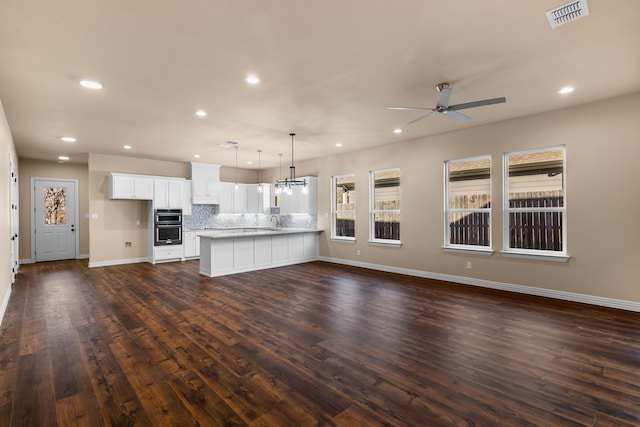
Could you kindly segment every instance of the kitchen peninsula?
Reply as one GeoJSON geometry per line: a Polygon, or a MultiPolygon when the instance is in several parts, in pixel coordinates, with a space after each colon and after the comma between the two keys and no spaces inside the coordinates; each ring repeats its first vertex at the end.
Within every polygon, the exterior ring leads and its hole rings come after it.
{"type": "Polygon", "coordinates": [[[200,274],[211,277],[294,264],[317,260],[319,256],[319,234],[322,230],[312,229],[290,228],[256,228],[236,228],[206,231],[197,234],[200,238],[200,274]]]}

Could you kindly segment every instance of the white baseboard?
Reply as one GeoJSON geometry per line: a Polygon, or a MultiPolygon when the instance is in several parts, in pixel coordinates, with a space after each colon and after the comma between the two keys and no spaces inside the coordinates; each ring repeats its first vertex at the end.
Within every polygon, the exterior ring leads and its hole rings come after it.
{"type": "Polygon", "coordinates": [[[89,258],[89,254],[79,254],[78,258],[76,259],[87,259],[89,258]]]}
{"type": "Polygon", "coordinates": [[[35,260],[31,259],[20,259],[19,261],[19,265],[35,263],[35,260]]]}
{"type": "Polygon", "coordinates": [[[631,301],[615,299],[542,288],[471,278],[430,272],[355,261],[337,258],[327,257],[320,257],[320,260],[333,263],[353,266],[382,271],[451,282],[488,288],[557,299],[601,306],[637,312],[640,312],[640,303],[631,301]]]}
{"type": "Polygon", "coordinates": [[[120,265],[138,263],[145,262],[149,262],[149,258],[143,257],[145,258],[134,258],[128,259],[114,260],[94,262],[88,262],[88,268],[109,266],[120,265]]]}
{"type": "Polygon", "coordinates": [[[1,325],[9,302],[12,291],[12,285],[9,285],[5,294],[2,301],[2,305],[0,307],[0,325],[1,325]]]}

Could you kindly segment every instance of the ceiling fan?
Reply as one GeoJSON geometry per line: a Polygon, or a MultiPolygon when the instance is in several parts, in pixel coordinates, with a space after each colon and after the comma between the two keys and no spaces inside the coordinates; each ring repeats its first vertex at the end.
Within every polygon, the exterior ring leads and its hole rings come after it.
{"type": "Polygon", "coordinates": [[[453,118],[464,121],[470,120],[470,117],[457,111],[459,110],[507,102],[506,101],[506,97],[502,97],[476,101],[453,105],[449,105],[452,89],[450,88],[448,83],[441,83],[436,86],[436,90],[441,94],[435,108],[423,107],[398,107],[390,106],[386,109],[395,110],[429,110],[429,112],[410,121],[406,124],[412,124],[428,117],[436,113],[440,113],[453,118]]]}

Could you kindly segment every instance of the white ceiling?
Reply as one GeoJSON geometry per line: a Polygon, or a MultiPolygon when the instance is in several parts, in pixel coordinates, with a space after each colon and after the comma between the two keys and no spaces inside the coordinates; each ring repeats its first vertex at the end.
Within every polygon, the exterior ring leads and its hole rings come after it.
{"type": "Polygon", "coordinates": [[[486,0],[479,2],[464,0],[331,0],[321,1],[101,0],[0,0],[0,95],[20,157],[54,160],[63,153],[76,162],[85,162],[90,152],[179,161],[199,161],[234,166],[234,152],[216,147],[227,140],[239,141],[239,167],[257,167],[258,149],[262,150],[262,167],[278,166],[278,153],[284,153],[284,162],[290,161],[290,132],[295,131],[295,160],[300,160],[367,148],[566,107],[640,90],[640,0],[588,0],[590,15],[552,30],[544,13],[566,2],[562,0],[486,0]],[[464,123],[439,114],[409,126],[405,125],[421,112],[385,110],[387,105],[435,106],[438,95],[433,86],[448,81],[453,89],[451,104],[504,96],[507,103],[465,110],[472,120],[464,123]],[[105,88],[98,93],[78,86],[82,77],[101,81],[105,88]],[[249,73],[260,76],[262,83],[253,87],[243,80],[249,73]],[[566,84],[576,86],[576,92],[561,97],[557,91],[566,84]],[[65,134],[78,138],[74,144],[60,141],[65,134]],[[194,116],[199,108],[209,112],[205,119],[194,116]],[[404,130],[399,136],[392,132],[396,127],[404,130]],[[122,148],[125,143],[134,147],[127,151],[122,148]]]}

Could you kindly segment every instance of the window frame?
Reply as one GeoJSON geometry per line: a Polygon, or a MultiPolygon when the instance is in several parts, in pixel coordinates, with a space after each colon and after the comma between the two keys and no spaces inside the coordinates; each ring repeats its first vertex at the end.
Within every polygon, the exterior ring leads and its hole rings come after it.
{"type": "MultiPolygon", "coordinates": [[[[381,239],[375,237],[375,215],[379,213],[384,213],[397,214],[401,219],[401,209],[393,210],[375,210],[375,174],[378,173],[392,171],[398,171],[401,178],[401,167],[390,167],[392,168],[387,168],[372,170],[369,171],[369,237],[368,244],[374,244],[396,246],[401,246],[401,239],[381,239]]],[[[399,189],[400,199],[402,201],[401,191],[402,193],[401,180],[400,181],[399,189]]]]}
{"type": "Polygon", "coordinates": [[[350,242],[355,242],[356,239],[355,234],[353,237],[349,236],[338,236],[336,232],[337,220],[337,215],[344,213],[353,215],[354,219],[354,235],[355,233],[356,204],[354,203],[354,210],[337,210],[336,190],[337,182],[346,177],[353,177],[355,183],[356,173],[347,173],[345,174],[331,176],[331,188],[330,192],[331,196],[331,240],[350,242]]]}
{"type": "Polygon", "coordinates": [[[443,219],[444,225],[444,236],[443,249],[448,252],[480,253],[484,253],[489,255],[493,253],[492,219],[493,193],[492,181],[493,167],[492,156],[487,154],[485,155],[449,160],[444,161],[444,215],[443,219]],[[490,207],[486,208],[450,208],[450,201],[451,189],[450,186],[450,166],[452,163],[467,162],[477,160],[485,160],[489,160],[489,199],[490,207]],[[456,212],[483,213],[488,213],[488,227],[489,245],[451,244],[451,229],[449,221],[449,215],[456,212]]]}
{"type": "Polygon", "coordinates": [[[501,252],[504,256],[518,258],[566,262],[569,258],[567,250],[568,221],[567,214],[567,184],[566,144],[524,150],[520,150],[503,153],[503,248],[501,252]],[[509,160],[510,156],[523,154],[536,153],[556,150],[562,150],[562,195],[563,199],[561,207],[528,207],[511,208],[509,201],[509,160]],[[562,229],[561,236],[562,249],[559,251],[549,250],[514,248],[510,247],[510,214],[518,212],[560,212],[562,217],[561,224],[562,229]]]}

